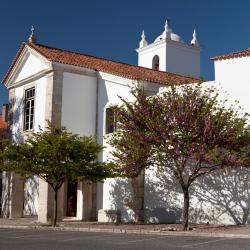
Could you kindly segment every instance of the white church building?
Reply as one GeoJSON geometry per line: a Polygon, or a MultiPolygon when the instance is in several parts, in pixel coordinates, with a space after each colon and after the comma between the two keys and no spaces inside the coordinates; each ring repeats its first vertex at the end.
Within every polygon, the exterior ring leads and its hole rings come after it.
{"type": "MultiPolygon", "coordinates": [[[[137,51],[138,55],[138,66],[96,57],[39,44],[36,40],[33,29],[29,40],[22,44],[2,82],[9,89],[9,100],[11,107],[11,114],[10,127],[14,141],[21,142],[30,134],[46,127],[46,121],[50,120],[55,126],[64,126],[70,131],[77,134],[96,137],[98,142],[106,147],[99,158],[104,161],[108,159],[110,150],[107,140],[115,129],[112,108],[120,103],[119,96],[129,99],[133,97],[130,92],[131,86],[143,86],[148,93],[156,94],[161,87],[176,84],[191,84],[199,81],[200,73],[200,59],[201,49],[194,30],[191,42],[185,43],[179,35],[174,34],[167,21],[162,32],[152,43],[148,43],[143,30],[137,51]]],[[[116,220],[120,217],[122,221],[133,221],[133,211],[129,205],[131,197],[131,180],[118,178],[106,180],[102,183],[81,182],[75,183],[65,183],[60,191],[58,211],[59,219],[66,217],[73,217],[78,220],[97,220],[101,222],[116,220]],[[75,204],[69,206],[69,200],[75,204]]],[[[4,216],[12,218],[37,215],[40,222],[46,222],[52,216],[53,194],[47,183],[35,177],[26,180],[12,173],[3,173],[2,212],[4,216]]],[[[250,76],[249,72],[250,64],[250,49],[245,51],[214,57],[215,67],[215,82],[221,85],[228,92],[232,99],[237,99],[250,112],[250,106],[248,95],[250,76]]],[[[156,184],[160,181],[153,169],[145,172],[145,183],[137,185],[146,185],[143,189],[145,199],[143,208],[146,222],[178,222],[180,218],[180,196],[169,195],[170,190],[156,184]]],[[[213,222],[232,222],[227,210],[223,213],[216,211],[213,216],[213,222]]],[[[193,221],[199,221],[206,220],[206,216],[195,215],[195,207],[193,221]]],[[[214,209],[212,204],[210,208],[206,205],[208,215],[214,209]]],[[[200,200],[194,197],[193,204],[200,200]]]]}

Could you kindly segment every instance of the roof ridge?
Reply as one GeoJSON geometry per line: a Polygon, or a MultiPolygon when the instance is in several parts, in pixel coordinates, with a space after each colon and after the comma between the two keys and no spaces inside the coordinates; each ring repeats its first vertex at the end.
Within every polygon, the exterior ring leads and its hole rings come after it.
{"type": "Polygon", "coordinates": [[[243,57],[250,56],[250,54],[245,54],[243,54],[247,52],[248,53],[250,52],[250,47],[248,48],[246,48],[242,50],[234,51],[233,51],[229,53],[224,53],[226,54],[215,56],[209,58],[212,60],[216,60],[227,59],[239,57],[243,57]]]}
{"type": "Polygon", "coordinates": [[[193,83],[201,81],[195,77],[182,75],[175,73],[156,70],[148,68],[126,63],[104,58],[81,53],[64,49],[53,47],[37,43],[24,42],[18,51],[8,71],[3,80],[3,84],[6,82],[21,54],[26,46],[32,49],[50,61],[68,65],[74,65],[79,67],[88,68],[98,71],[112,74],[118,76],[123,77],[128,79],[152,82],[165,85],[178,84],[193,83]]]}
{"type": "Polygon", "coordinates": [[[112,59],[108,59],[103,57],[97,56],[92,55],[66,49],[55,47],[38,43],[32,44],[34,43],[26,43],[27,45],[31,45],[32,48],[32,45],[37,46],[35,45],[43,47],[50,49],[57,50],[63,51],[61,52],[66,52],[79,55],[85,56],[97,59],[105,60],[106,61],[110,61],[116,63],[124,64],[125,65],[132,66],[137,68],[141,68],[152,71],[153,72],[168,74],[177,76],[190,78],[194,78],[196,77],[181,75],[176,73],[163,71],[159,70],[157,70],[145,67],[132,64],[124,62],[118,61],[112,59]]]}

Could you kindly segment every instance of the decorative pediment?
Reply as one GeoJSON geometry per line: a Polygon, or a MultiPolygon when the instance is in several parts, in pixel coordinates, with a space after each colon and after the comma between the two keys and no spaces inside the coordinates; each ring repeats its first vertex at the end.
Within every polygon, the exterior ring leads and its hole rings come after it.
{"type": "Polygon", "coordinates": [[[11,70],[9,73],[8,77],[5,82],[6,87],[10,87],[26,80],[33,78],[35,78],[42,73],[51,70],[51,63],[45,58],[28,46],[26,45],[23,49],[19,56],[16,59],[16,60],[12,66],[11,70]]]}

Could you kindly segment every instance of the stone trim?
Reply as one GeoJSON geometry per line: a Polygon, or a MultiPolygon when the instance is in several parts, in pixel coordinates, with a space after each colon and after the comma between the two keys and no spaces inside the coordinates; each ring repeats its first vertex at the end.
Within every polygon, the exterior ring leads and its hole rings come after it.
{"type": "Polygon", "coordinates": [[[55,71],[48,75],[47,78],[46,100],[45,115],[45,119],[49,121],[54,125],[57,126],[61,126],[61,122],[62,100],[63,77],[63,72],[61,71],[55,71]]]}
{"type": "Polygon", "coordinates": [[[46,69],[44,70],[43,70],[39,72],[34,75],[28,77],[17,82],[12,85],[8,86],[8,89],[13,89],[11,88],[19,87],[23,85],[31,83],[39,79],[40,79],[50,73],[53,72],[51,69],[46,69]]]}
{"type": "Polygon", "coordinates": [[[59,62],[52,62],[52,66],[55,71],[62,71],[64,73],[70,73],[75,74],[88,76],[92,77],[96,77],[97,76],[97,72],[95,70],[81,67],[77,66],[70,65],[58,63],[59,62]]]}

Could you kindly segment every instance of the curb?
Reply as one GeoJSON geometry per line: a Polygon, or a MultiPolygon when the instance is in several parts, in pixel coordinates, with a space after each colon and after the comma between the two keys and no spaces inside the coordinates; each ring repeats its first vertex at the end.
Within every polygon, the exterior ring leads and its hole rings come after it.
{"type": "Polygon", "coordinates": [[[66,231],[85,232],[106,233],[127,234],[146,234],[157,235],[182,236],[203,237],[224,238],[239,238],[250,239],[250,235],[246,234],[221,233],[212,233],[192,232],[178,232],[154,230],[141,229],[139,230],[128,229],[106,228],[93,228],[89,227],[87,228],[75,227],[77,228],[69,227],[54,227],[56,228],[43,226],[23,225],[18,226],[16,225],[0,225],[0,228],[5,229],[22,229],[43,230],[66,231]]]}

